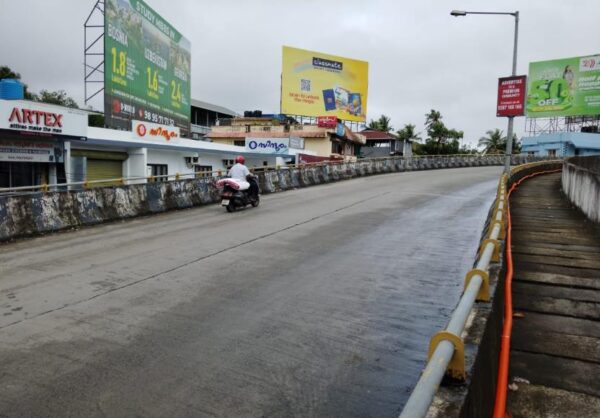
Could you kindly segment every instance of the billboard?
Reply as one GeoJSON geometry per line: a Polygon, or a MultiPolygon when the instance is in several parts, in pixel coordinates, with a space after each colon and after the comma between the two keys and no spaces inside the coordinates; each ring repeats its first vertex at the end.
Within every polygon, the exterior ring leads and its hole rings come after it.
{"type": "Polygon", "coordinates": [[[184,134],[188,134],[190,127],[190,85],[191,65],[190,42],[143,1],[139,0],[107,0],[105,8],[104,65],[105,90],[104,97],[105,121],[107,126],[119,129],[130,130],[134,119],[160,124],[178,126],[184,134]]]}
{"type": "Polygon", "coordinates": [[[499,78],[498,85],[497,110],[497,116],[500,117],[504,116],[508,117],[523,116],[525,111],[524,106],[525,98],[526,80],[527,76],[522,75],[520,76],[515,76],[499,78]]]}
{"type": "Polygon", "coordinates": [[[322,116],[333,116],[342,120],[363,122],[366,120],[368,88],[368,62],[283,46],[283,54],[281,91],[281,113],[291,115],[298,115],[315,117],[322,116]]]}
{"type": "Polygon", "coordinates": [[[577,57],[530,63],[529,68],[529,77],[526,109],[528,118],[542,117],[567,116],[600,115],[600,54],[595,56],[577,57]]]}

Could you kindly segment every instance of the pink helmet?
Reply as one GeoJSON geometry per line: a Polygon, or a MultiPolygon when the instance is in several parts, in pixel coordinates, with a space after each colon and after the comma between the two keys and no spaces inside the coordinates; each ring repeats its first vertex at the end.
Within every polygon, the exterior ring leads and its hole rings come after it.
{"type": "Polygon", "coordinates": [[[240,164],[244,164],[245,160],[245,158],[244,157],[240,155],[235,158],[235,162],[240,164]]]}

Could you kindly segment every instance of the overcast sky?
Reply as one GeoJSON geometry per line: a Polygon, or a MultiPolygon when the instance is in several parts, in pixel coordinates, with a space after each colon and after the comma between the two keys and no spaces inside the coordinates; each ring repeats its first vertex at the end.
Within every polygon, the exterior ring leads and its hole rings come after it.
{"type": "MultiPolygon", "coordinates": [[[[469,16],[456,18],[449,15],[451,9],[478,11],[520,11],[518,73],[527,74],[528,62],[600,53],[600,0],[457,1],[439,0],[403,1],[395,0],[238,0],[146,0],[152,7],[192,42],[192,97],[228,107],[241,113],[245,110],[260,109],[267,113],[277,113],[279,109],[281,46],[285,45],[369,61],[368,119],[376,119],[383,113],[390,116],[395,130],[407,123],[416,124],[419,131],[423,131],[424,114],[433,108],[440,111],[448,127],[464,130],[466,142],[473,144],[490,128],[506,129],[506,120],[495,116],[497,77],[510,75],[511,68],[514,19],[510,16],[469,16]]],[[[0,65],[7,65],[21,74],[31,91],[62,89],[83,105],[83,24],[96,0],[0,0],[0,65]]],[[[524,118],[518,118],[515,130],[520,137],[524,132],[524,118]]]]}

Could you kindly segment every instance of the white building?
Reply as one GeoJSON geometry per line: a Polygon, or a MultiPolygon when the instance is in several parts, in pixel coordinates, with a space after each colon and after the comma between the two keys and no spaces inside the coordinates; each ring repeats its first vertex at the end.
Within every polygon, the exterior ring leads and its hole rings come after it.
{"type": "Polygon", "coordinates": [[[225,172],[237,155],[245,155],[249,168],[282,165],[292,158],[294,152],[276,155],[250,151],[244,147],[181,138],[177,127],[163,126],[134,120],[132,131],[88,127],[88,112],[24,100],[0,100],[0,188],[110,179],[123,179],[127,183],[146,181],[154,176],[190,175],[199,172],[216,174],[225,172]]]}

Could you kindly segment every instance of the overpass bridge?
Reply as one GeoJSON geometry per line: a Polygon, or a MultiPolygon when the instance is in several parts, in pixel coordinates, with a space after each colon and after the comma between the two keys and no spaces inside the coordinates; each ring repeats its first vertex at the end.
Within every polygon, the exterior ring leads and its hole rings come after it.
{"type": "Polygon", "coordinates": [[[496,193],[501,167],[474,167],[409,172],[367,177],[265,196],[260,207],[228,215],[218,206],[206,206],[6,243],[0,246],[0,363],[0,416],[345,416],[399,416],[426,362],[429,338],[447,322],[463,292],[462,278],[471,267],[489,209],[496,193]]]}

